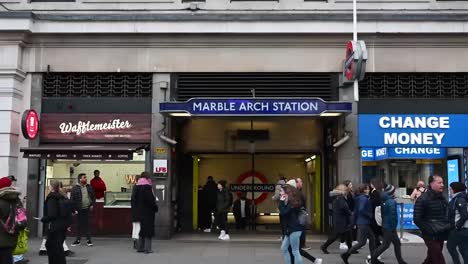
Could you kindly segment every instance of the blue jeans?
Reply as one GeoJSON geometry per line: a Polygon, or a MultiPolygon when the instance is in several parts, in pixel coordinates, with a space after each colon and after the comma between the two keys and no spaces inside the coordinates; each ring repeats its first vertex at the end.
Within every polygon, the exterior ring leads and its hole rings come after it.
{"type": "Polygon", "coordinates": [[[447,243],[447,248],[452,258],[454,264],[460,264],[461,262],[459,256],[458,251],[459,251],[462,256],[463,260],[463,262],[468,264],[468,229],[462,229],[460,230],[452,230],[450,233],[447,243]]]}
{"type": "Polygon", "coordinates": [[[300,239],[302,232],[303,231],[297,231],[285,236],[282,242],[281,248],[285,264],[290,264],[291,262],[291,258],[288,249],[290,245],[292,249],[292,253],[294,257],[294,264],[302,264],[302,258],[299,251],[300,247],[300,239]]]}

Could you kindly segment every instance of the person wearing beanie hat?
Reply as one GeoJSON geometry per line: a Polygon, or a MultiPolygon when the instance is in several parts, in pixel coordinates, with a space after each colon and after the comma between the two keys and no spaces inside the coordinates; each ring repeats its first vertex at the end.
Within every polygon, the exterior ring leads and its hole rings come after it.
{"type": "Polygon", "coordinates": [[[396,230],[397,224],[398,223],[397,206],[396,202],[394,198],[394,194],[396,189],[394,185],[389,184],[385,186],[384,191],[382,197],[381,209],[382,213],[382,222],[383,240],[381,245],[375,250],[371,256],[371,261],[367,260],[366,263],[373,263],[371,264],[379,263],[378,258],[380,255],[390,247],[390,244],[393,244],[396,258],[399,264],[406,264],[401,255],[401,243],[396,230]]]}
{"type": "MultiPolygon", "coordinates": [[[[11,214],[11,210],[20,202],[19,196],[20,194],[15,188],[11,187],[11,181],[8,177],[0,178],[0,220],[4,223],[8,218],[11,214]]],[[[5,228],[1,227],[0,230],[0,264],[13,264],[13,257],[12,253],[17,244],[18,237],[18,233],[12,234],[8,233],[5,228]]]]}
{"type": "Polygon", "coordinates": [[[460,182],[452,182],[450,185],[450,194],[452,199],[449,203],[448,215],[450,223],[452,223],[455,228],[450,232],[447,243],[447,248],[452,258],[454,264],[461,264],[458,251],[459,251],[463,258],[463,263],[468,263],[468,210],[467,208],[468,196],[466,193],[466,187],[464,183],[460,182]]]}

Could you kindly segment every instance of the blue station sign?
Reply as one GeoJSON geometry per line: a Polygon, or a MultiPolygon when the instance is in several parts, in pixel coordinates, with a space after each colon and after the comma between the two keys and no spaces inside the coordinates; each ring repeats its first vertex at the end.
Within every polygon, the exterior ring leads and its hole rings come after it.
{"type": "Polygon", "coordinates": [[[465,135],[468,130],[468,115],[458,114],[435,114],[431,115],[427,114],[411,114],[407,115],[393,114],[360,114],[358,117],[358,124],[359,132],[358,134],[359,146],[364,147],[421,147],[425,148],[464,147],[468,146],[468,139],[465,135]]]}
{"type": "Polygon", "coordinates": [[[361,161],[375,161],[389,159],[442,159],[447,156],[447,152],[445,148],[435,148],[425,147],[427,148],[419,147],[398,147],[390,148],[384,147],[380,148],[376,148],[363,147],[361,150],[361,161]]]}
{"type": "Polygon", "coordinates": [[[316,116],[327,113],[347,113],[352,111],[352,104],[347,102],[327,102],[319,98],[194,98],[184,102],[166,102],[160,103],[160,112],[170,114],[181,113],[196,116],[316,116]]]}

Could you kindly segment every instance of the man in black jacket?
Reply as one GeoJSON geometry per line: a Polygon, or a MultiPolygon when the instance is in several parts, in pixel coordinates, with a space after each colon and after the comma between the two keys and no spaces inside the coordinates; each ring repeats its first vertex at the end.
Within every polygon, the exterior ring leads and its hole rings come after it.
{"type": "Polygon", "coordinates": [[[91,186],[87,182],[87,178],[85,173],[78,174],[78,184],[73,187],[71,193],[71,200],[78,215],[78,223],[77,238],[73,244],[72,242],[72,246],[76,246],[81,244],[81,236],[84,232],[87,237],[87,246],[93,246],[91,239],[89,224],[90,213],[92,209],[95,202],[95,195],[93,190],[91,186]]]}
{"type": "Polygon", "coordinates": [[[211,232],[212,221],[212,217],[216,212],[218,189],[217,185],[212,176],[208,176],[207,181],[203,188],[203,197],[206,203],[204,207],[200,213],[204,214],[203,215],[202,218],[205,226],[201,228],[204,228],[204,232],[211,232]]]}
{"type": "Polygon", "coordinates": [[[428,249],[427,252],[427,256],[423,264],[445,264],[444,256],[442,252],[444,244],[444,240],[447,240],[449,230],[451,229],[451,225],[448,220],[447,213],[448,204],[447,201],[443,195],[444,185],[442,176],[437,175],[429,176],[429,184],[430,188],[419,198],[416,201],[414,209],[414,223],[418,226],[422,233],[422,236],[428,249]]]}

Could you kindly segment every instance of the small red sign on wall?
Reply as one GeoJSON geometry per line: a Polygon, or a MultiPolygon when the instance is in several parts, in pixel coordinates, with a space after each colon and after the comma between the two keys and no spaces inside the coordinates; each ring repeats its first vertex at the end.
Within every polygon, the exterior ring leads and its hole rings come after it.
{"type": "Polygon", "coordinates": [[[39,120],[38,115],[35,110],[29,109],[23,113],[21,125],[22,133],[25,138],[31,140],[36,138],[39,132],[39,120]]]}

